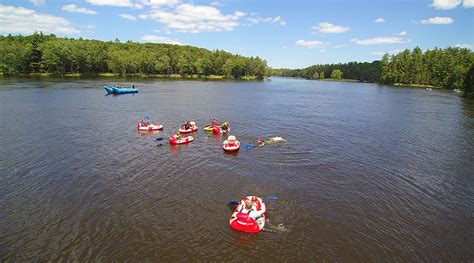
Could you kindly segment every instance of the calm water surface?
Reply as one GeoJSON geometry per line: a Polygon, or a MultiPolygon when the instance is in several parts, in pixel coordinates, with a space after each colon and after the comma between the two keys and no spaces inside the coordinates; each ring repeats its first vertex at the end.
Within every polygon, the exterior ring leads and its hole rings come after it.
{"type": "Polygon", "coordinates": [[[141,91],[136,95],[105,96],[101,85],[111,83],[106,80],[40,80],[0,79],[0,261],[119,261],[140,259],[154,261],[222,260],[229,261],[469,261],[473,260],[474,169],[474,101],[461,98],[454,93],[389,87],[372,84],[344,83],[274,78],[263,82],[177,81],[154,80],[134,83],[141,91]],[[237,155],[224,154],[221,147],[224,137],[212,136],[201,130],[194,134],[196,141],[188,145],[172,147],[165,141],[161,146],[153,139],[168,136],[185,120],[195,120],[201,127],[215,117],[231,122],[232,133],[244,144],[273,136],[283,136],[288,142],[249,149],[242,148],[237,155]],[[261,196],[276,195],[281,199],[267,202],[269,223],[267,230],[257,235],[234,232],[227,223],[232,212],[226,203],[252,194],[261,196]],[[164,131],[151,134],[137,134],[136,123],[146,115],[165,125],[164,131]]]}

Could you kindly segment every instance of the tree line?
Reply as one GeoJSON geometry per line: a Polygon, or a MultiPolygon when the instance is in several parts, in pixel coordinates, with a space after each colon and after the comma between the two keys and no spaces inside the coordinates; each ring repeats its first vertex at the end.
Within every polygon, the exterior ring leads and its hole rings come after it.
{"type": "Polygon", "coordinates": [[[437,48],[428,50],[424,52],[418,47],[412,50],[406,49],[402,52],[391,55],[385,54],[381,62],[381,70],[380,82],[389,84],[396,83],[410,84],[429,85],[437,87],[442,87],[450,89],[464,89],[465,79],[470,68],[474,66],[474,53],[468,49],[464,48],[451,47],[444,49],[437,48]]]}
{"type": "Polygon", "coordinates": [[[381,72],[380,61],[375,61],[371,63],[365,62],[354,62],[334,64],[314,65],[306,68],[300,69],[273,69],[271,74],[278,76],[295,77],[299,77],[309,79],[321,79],[330,78],[335,71],[337,76],[342,76],[347,79],[357,80],[364,82],[378,82],[380,77],[381,72]]]}
{"type": "Polygon", "coordinates": [[[438,48],[427,50],[424,53],[418,46],[412,50],[407,49],[396,54],[385,54],[381,61],[374,61],[371,63],[364,63],[352,62],[341,64],[314,65],[303,69],[273,69],[272,74],[280,76],[297,77],[309,79],[321,79],[326,78],[332,74],[334,70],[341,70],[344,78],[362,81],[376,82],[387,84],[426,85],[451,89],[464,89],[466,95],[474,94],[474,52],[466,48],[450,47],[443,49],[438,48]]]}
{"type": "Polygon", "coordinates": [[[268,73],[266,61],[258,57],[245,57],[220,50],[210,51],[206,49],[190,46],[184,46],[168,44],[148,43],[138,43],[130,41],[123,43],[117,40],[107,42],[95,40],[64,38],[57,37],[53,34],[47,35],[39,33],[28,36],[0,36],[0,71],[7,75],[11,75],[19,73],[112,73],[124,75],[129,74],[156,74],[171,75],[171,74],[208,76],[213,75],[221,75],[228,78],[255,77],[262,80],[268,73]]]}

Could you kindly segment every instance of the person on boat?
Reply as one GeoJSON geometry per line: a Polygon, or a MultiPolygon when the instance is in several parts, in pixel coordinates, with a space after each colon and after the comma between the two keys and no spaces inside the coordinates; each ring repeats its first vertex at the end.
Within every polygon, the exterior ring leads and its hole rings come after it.
{"type": "Polygon", "coordinates": [[[146,123],[142,118],[141,123],[141,124],[143,127],[147,127],[149,124],[148,120],[146,123]]]}
{"type": "Polygon", "coordinates": [[[134,83],[133,85],[132,83],[132,88],[135,89],[134,83]]]}
{"type": "Polygon", "coordinates": [[[187,121],[183,126],[182,124],[182,128],[185,130],[191,129],[190,128],[191,126],[189,121],[187,121]]]}
{"type": "Polygon", "coordinates": [[[235,146],[237,142],[237,140],[235,136],[231,135],[230,135],[227,140],[227,145],[230,146],[235,146]]]}
{"type": "Polygon", "coordinates": [[[212,128],[217,127],[217,118],[214,118],[212,122],[212,127],[214,127],[212,128]]]}
{"type": "Polygon", "coordinates": [[[196,123],[194,121],[190,121],[189,124],[190,124],[190,128],[194,128],[193,129],[196,127],[196,123]]]}
{"type": "Polygon", "coordinates": [[[116,88],[121,88],[121,87],[117,81],[116,86],[116,88]]]}
{"type": "Polygon", "coordinates": [[[256,220],[266,214],[266,209],[265,205],[262,200],[262,199],[256,196],[249,196],[245,198],[239,203],[239,204],[232,217],[237,217],[237,214],[241,213],[246,214],[250,217],[256,220]]]}
{"type": "Polygon", "coordinates": [[[178,130],[175,135],[174,134],[174,138],[177,140],[180,140],[181,138],[181,134],[178,130]]]}

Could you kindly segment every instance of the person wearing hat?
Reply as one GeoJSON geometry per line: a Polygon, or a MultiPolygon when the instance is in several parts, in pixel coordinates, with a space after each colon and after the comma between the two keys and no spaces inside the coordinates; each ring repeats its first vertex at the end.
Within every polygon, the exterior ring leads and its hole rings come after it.
{"type": "Polygon", "coordinates": [[[236,137],[232,135],[230,135],[227,140],[227,145],[230,146],[235,146],[237,141],[236,137]]]}
{"type": "Polygon", "coordinates": [[[265,204],[264,204],[262,199],[256,196],[248,196],[242,200],[239,204],[232,216],[232,217],[236,217],[238,213],[249,214],[247,215],[255,220],[261,217],[266,213],[266,209],[265,204]]]}

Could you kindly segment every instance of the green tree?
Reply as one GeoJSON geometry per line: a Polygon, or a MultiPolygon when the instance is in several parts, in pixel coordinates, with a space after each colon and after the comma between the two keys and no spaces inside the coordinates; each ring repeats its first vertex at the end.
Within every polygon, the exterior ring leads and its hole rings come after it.
{"type": "Polygon", "coordinates": [[[340,80],[343,78],[343,73],[342,71],[338,69],[334,69],[331,74],[331,78],[333,79],[340,80]]]}

